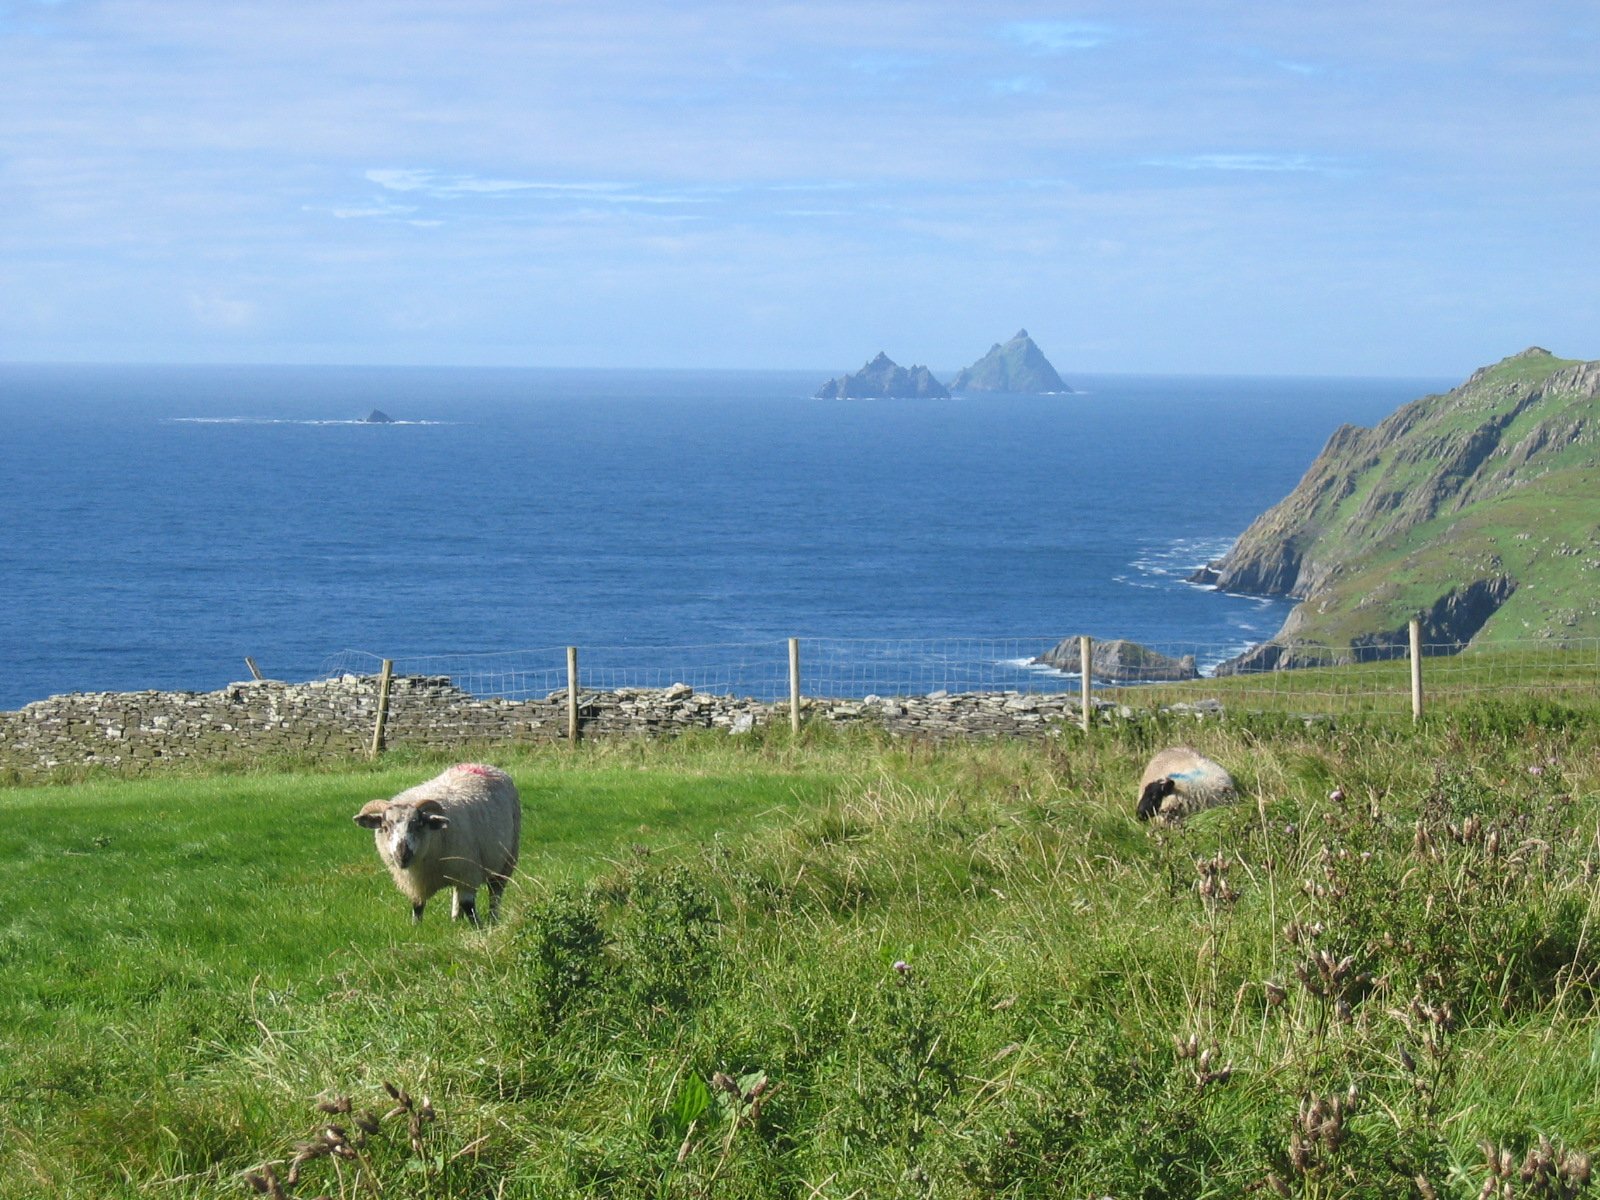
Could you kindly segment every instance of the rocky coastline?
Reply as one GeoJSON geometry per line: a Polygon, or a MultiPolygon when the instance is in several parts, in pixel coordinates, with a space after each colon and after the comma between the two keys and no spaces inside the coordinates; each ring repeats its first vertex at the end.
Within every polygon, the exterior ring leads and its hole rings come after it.
{"type": "Polygon", "coordinates": [[[1335,431],[1294,490],[1250,525],[1225,555],[1190,575],[1189,582],[1241,594],[1298,600],[1275,637],[1217,668],[1217,674],[1365,661],[1405,654],[1410,620],[1419,619],[1428,654],[1448,654],[1491,642],[1600,636],[1600,528],[1592,518],[1592,481],[1600,470],[1600,363],[1561,359],[1536,346],[1483,369],[1449,392],[1413,400],[1371,429],[1347,425],[1335,431]]]}

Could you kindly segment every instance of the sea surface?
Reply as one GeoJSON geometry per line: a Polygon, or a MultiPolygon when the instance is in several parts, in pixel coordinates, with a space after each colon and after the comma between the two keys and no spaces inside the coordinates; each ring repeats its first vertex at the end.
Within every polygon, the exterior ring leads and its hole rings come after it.
{"type": "Polygon", "coordinates": [[[941,645],[1018,670],[1037,644],[1080,633],[1128,638],[1212,664],[1275,632],[1289,605],[1221,594],[1183,582],[1192,568],[1221,554],[1254,517],[1288,493],[1340,423],[1373,424],[1404,402],[1454,384],[1440,379],[1206,378],[1069,375],[1075,395],[908,401],[814,400],[808,394],[835,372],[0,365],[0,710],[70,690],[213,689],[247,676],[247,654],[270,677],[300,681],[390,656],[404,665],[579,646],[586,658],[683,674],[682,663],[764,657],[791,636],[816,645],[849,683],[852,656],[878,664],[860,682],[881,690],[905,661],[939,657],[941,645]],[[361,422],[376,407],[397,420],[386,426],[361,422]]]}

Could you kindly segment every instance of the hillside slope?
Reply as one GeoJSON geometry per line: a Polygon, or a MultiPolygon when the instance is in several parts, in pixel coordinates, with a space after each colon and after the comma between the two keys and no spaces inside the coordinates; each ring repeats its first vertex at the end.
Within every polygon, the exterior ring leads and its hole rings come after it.
{"type": "Polygon", "coordinates": [[[1600,635],[1600,507],[1594,495],[1600,476],[1600,363],[1559,359],[1543,349],[1532,348],[1475,373],[1458,389],[1410,402],[1372,429],[1347,425],[1337,430],[1294,491],[1250,525],[1228,554],[1193,577],[1228,591],[1301,599],[1276,637],[1221,668],[1219,672],[1386,656],[1404,648],[1409,618],[1422,616],[1425,643],[1450,649],[1523,639],[1600,635]],[[1315,643],[1329,650],[1305,649],[1296,643],[1315,643]]]}

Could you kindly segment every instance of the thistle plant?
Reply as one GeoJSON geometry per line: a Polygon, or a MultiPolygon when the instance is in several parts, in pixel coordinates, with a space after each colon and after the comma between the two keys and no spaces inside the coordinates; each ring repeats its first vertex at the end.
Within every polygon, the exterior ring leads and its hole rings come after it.
{"type": "Polygon", "coordinates": [[[314,1108],[323,1117],[345,1117],[345,1122],[320,1121],[312,1134],[296,1143],[286,1173],[280,1176],[276,1164],[269,1162],[243,1174],[243,1181],[255,1194],[267,1196],[271,1200],[291,1200],[307,1166],[325,1160],[334,1164],[339,1196],[349,1195],[341,1164],[350,1164],[356,1180],[372,1195],[382,1190],[376,1180],[379,1172],[370,1154],[387,1123],[403,1117],[410,1151],[426,1166],[425,1128],[437,1120],[437,1114],[426,1095],[418,1101],[400,1087],[386,1081],[382,1085],[394,1104],[380,1116],[367,1108],[356,1109],[350,1096],[340,1096],[318,1102],[314,1108]]]}
{"type": "Polygon", "coordinates": [[[1573,1200],[1587,1190],[1592,1170],[1591,1156],[1586,1152],[1558,1149],[1547,1136],[1541,1135],[1537,1144],[1527,1149],[1519,1166],[1512,1150],[1487,1141],[1480,1144],[1484,1157],[1485,1180],[1478,1194],[1480,1200],[1573,1200]]]}

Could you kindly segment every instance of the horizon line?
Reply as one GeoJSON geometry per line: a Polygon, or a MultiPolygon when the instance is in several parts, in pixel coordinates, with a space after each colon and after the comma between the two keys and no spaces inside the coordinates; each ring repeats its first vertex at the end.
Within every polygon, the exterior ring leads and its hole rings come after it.
{"type": "MultiPolygon", "coordinates": [[[[214,360],[153,359],[48,359],[0,358],[0,369],[9,367],[78,368],[274,369],[466,371],[521,371],[704,374],[768,373],[775,374],[818,373],[825,380],[835,378],[842,368],[810,366],[637,366],[518,363],[475,363],[376,361],[214,360]]],[[[1083,368],[1062,373],[1066,376],[1207,379],[1350,379],[1431,380],[1457,377],[1440,372],[1295,372],[1260,370],[1123,370],[1083,368]]],[[[971,364],[952,368],[927,368],[935,375],[953,375],[971,364]]],[[[1463,381],[1473,372],[1493,362],[1470,368],[1458,377],[1463,381]]]]}

